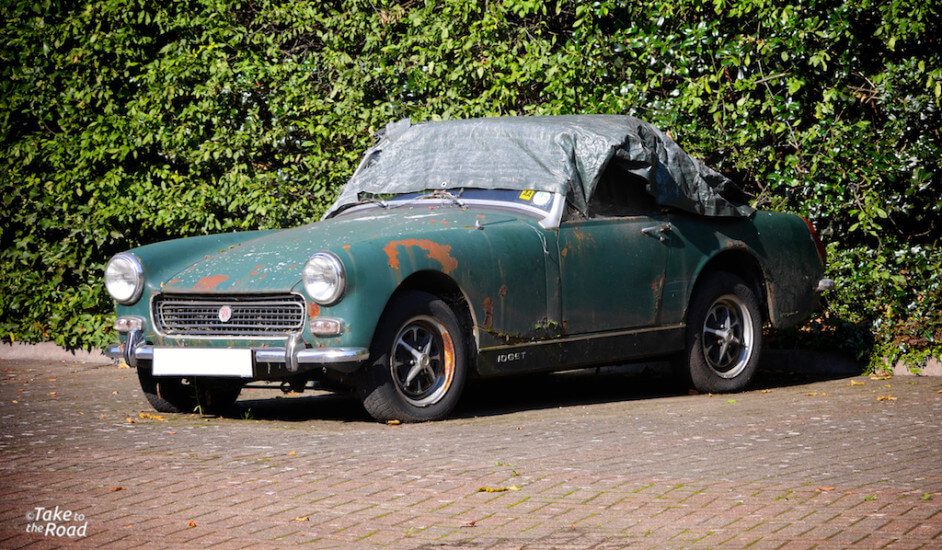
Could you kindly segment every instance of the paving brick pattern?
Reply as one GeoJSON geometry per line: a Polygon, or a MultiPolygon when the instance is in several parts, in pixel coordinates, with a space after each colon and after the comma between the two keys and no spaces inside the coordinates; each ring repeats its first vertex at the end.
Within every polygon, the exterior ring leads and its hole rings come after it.
{"type": "Polygon", "coordinates": [[[149,412],[132,370],[108,366],[6,360],[0,364],[0,548],[42,548],[73,544],[91,547],[269,547],[308,544],[314,547],[489,548],[717,548],[807,548],[854,547],[942,548],[942,378],[871,379],[863,377],[824,378],[779,372],[762,375],[754,390],[733,396],[677,395],[657,375],[579,374],[480,383],[471,388],[455,419],[431,424],[387,426],[370,422],[354,399],[321,393],[282,397],[272,390],[246,389],[232,418],[204,418],[194,415],[141,418],[138,413],[149,412]],[[27,533],[27,514],[36,507],[56,508],[83,514],[88,528],[84,539],[27,533]],[[481,487],[517,489],[484,493],[481,487]]]}

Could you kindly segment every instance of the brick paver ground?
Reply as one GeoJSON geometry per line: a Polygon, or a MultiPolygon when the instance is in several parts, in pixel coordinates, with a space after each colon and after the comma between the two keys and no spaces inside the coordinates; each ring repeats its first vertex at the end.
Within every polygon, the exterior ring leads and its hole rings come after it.
{"type": "Polygon", "coordinates": [[[76,539],[27,533],[27,514],[39,507],[84,514],[84,521],[60,521],[61,525],[87,525],[87,536],[77,541],[85,546],[256,547],[310,543],[316,547],[498,547],[502,548],[665,547],[942,547],[942,379],[909,377],[878,381],[863,377],[824,378],[780,372],[762,375],[753,391],[729,396],[673,395],[658,376],[606,374],[559,375],[481,383],[471,389],[454,420],[428,424],[388,426],[370,422],[354,399],[320,393],[283,397],[269,390],[249,389],[239,401],[240,414],[231,418],[203,418],[193,415],[140,418],[148,410],[132,371],[111,366],[8,361],[0,364],[0,548],[43,547],[74,543],[76,539]],[[518,489],[483,493],[482,487],[518,489]]]}

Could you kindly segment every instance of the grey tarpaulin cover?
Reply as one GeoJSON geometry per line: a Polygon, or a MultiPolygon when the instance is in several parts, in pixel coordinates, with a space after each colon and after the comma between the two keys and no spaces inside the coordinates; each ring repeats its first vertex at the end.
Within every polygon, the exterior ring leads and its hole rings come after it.
{"type": "Polygon", "coordinates": [[[549,117],[500,117],[421,123],[414,125],[407,119],[388,125],[379,135],[379,141],[367,153],[328,215],[361,199],[361,194],[371,195],[392,194],[456,188],[529,189],[563,193],[574,208],[585,214],[588,202],[605,169],[614,161],[622,169],[643,178],[647,190],[660,204],[707,216],[750,216],[754,210],[746,204],[747,197],[733,182],[687,154],[669,137],[651,125],[631,116],[609,115],[574,115],[549,117]]]}

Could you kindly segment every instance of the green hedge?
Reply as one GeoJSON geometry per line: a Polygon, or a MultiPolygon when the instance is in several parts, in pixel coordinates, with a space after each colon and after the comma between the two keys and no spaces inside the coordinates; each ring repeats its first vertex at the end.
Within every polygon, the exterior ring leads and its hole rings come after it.
{"type": "Polygon", "coordinates": [[[78,2],[6,1],[0,34],[0,176],[4,214],[0,227],[0,331],[6,340],[52,340],[70,347],[97,347],[109,342],[110,303],[100,281],[104,262],[116,251],[166,238],[241,229],[287,226],[318,218],[349,174],[375,131],[391,120],[409,116],[416,120],[508,114],[629,113],[669,130],[677,141],[755,193],[758,207],[798,211],[811,217],[828,243],[832,274],[839,286],[820,316],[805,329],[786,336],[807,345],[838,346],[863,358],[939,355],[942,336],[940,193],[942,52],[939,3],[913,0],[777,3],[763,0],[540,2],[534,0],[407,2],[163,2],[108,0],[78,2]]]}

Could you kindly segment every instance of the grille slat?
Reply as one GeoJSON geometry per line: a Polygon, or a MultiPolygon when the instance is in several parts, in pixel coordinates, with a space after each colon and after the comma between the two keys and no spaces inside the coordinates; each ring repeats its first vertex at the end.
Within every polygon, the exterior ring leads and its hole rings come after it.
{"type": "Polygon", "coordinates": [[[158,330],[166,335],[185,336],[279,336],[298,331],[303,327],[305,306],[303,298],[290,294],[281,296],[227,296],[223,295],[201,296],[184,295],[186,296],[160,295],[153,301],[154,317],[158,330]],[[226,322],[222,322],[218,317],[221,306],[230,306],[233,316],[226,322]]]}

